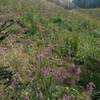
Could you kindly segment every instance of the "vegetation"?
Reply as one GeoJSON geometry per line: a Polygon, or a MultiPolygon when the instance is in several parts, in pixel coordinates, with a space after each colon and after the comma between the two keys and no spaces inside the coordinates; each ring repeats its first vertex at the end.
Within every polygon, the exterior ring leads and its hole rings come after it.
{"type": "Polygon", "coordinates": [[[0,100],[93,100],[99,100],[100,98],[100,39],[100,21],[98,16],[99,14],[99,8],[96,13],[90,14],[90,10],[86,10],[76,9],[71,10],[65,9],[52,3],[45,0],[0,0],[0,100]]]}

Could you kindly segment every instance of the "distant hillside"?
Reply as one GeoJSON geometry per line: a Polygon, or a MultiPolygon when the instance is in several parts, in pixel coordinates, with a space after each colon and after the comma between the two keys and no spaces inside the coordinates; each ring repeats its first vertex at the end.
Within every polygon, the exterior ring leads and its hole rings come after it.
{"type": "Polygon", "coordinates": [[[56,4],[64,7],[65,8],[71,8],[69,9],[77,8],[77,5],[72,2],[74,1],[70,0],[48,0],[48,1],[56,3],[56,4]]]}

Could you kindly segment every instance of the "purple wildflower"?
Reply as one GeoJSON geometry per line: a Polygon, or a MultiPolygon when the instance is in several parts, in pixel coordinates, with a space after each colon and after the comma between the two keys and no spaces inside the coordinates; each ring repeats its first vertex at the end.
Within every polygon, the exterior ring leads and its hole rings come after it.
{"type": "Polygon", "coordinates": [[[24,95],[23,100],[29,100],[29,96],[25,96],[24,95]]]}
{"type": "Polygon", "coordinates": [[[89,82],[86,86],[87,93],[91,96],[92,96],[95,91],[96,86],[95,85],[93,82],[89,82]]]}

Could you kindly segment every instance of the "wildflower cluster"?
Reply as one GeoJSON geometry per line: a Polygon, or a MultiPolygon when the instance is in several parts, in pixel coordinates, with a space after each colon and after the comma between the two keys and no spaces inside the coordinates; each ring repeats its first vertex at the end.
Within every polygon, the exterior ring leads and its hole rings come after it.
{"type": "Polygon", "coordinates": [[[74,64],[68,64],[70,65],[66,68],[62,67],[56,68],[58,69],[50,68],[51,67],[44,69],[43,68],[43,72],[44,76],[49,76],[50,75],[54,77],[55,79],[64,83],[66,83],[70,85],[74,85],[75,84],[79,81],[80,77],[81,69],[74,64]]]}

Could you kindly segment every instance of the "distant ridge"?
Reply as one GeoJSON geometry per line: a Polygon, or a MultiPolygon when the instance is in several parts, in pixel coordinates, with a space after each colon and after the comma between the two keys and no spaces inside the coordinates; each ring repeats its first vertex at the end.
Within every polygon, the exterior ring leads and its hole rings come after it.
{"type": "Polygon", "coordinates": [[[58,5],[62,6],[62,7],[70,9],[77,8],[79,7],[73,3],[72,0],[47,0],[49,1],[57,4],[58,5]]]}

